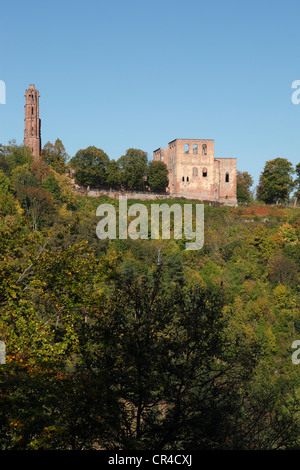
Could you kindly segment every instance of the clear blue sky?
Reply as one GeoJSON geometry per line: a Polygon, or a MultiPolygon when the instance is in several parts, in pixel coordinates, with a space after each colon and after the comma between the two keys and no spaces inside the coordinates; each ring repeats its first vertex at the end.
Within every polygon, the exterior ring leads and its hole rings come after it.
{"type": "Polygon", "coordinates": [[[153,150],[176,138],[192,138],[215,139],[215,157],[237,157],[239,170],[249,172],[257,181],[266,161],[278,157],[285,157],[295,165],[300,161],[300,105],[294,105],[291,100],[293,81],[300,79],[300,0],[225,0],[210,1],[182,0],[152,0],[68,1],[10,1],[1,3],[0,16],[0,79],[6,82],[6,105],[0,105],[0,143],[5,144],[14,138],[20,145],[23,141],[24,113],[24,91],[31,82],[40,90],[40,116],[42,120],[42,145],[59,137],[72,157],[78,149],[93,145],[103,149],[110,157],[117,159],[131,147],[144,149],[152,159],[153,150]]]}

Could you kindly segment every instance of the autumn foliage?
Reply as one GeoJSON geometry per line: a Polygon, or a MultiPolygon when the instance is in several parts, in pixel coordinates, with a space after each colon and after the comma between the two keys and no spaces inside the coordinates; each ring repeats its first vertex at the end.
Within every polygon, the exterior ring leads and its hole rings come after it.
{"type": "Polygon", "coordinates": [[[6,344],[6,364],[0,365],[0,448],[25,450],[60,449],[192,450],[199,449],[299,449],[299,370],[291,360],[291,343],[300,336],[299,305],[300,209],[296,207],[265,206],[261,204],[226,207],[205,206],[205,243],[200,251],[186,251],[184,240],[99,240],[96,235],[96,207],[107,201],[117,207],[117,201],[103,197],[96,199],[76,195],[69,179],[44,162],[35,164],[23,149],[14,147],[6,150],[0,175],[0,197],[3,202],[0,215],[0,337],[6,344]]]}

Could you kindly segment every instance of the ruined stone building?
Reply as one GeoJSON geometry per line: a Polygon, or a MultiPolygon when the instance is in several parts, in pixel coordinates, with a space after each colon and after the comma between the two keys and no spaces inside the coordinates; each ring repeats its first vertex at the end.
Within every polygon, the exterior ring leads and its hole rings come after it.
{"type": "Polygon", "coordinates": [[[24,145],[30,148],[32,151],[34,158],[38,158],[41,153],[41,121],[39,117],[39,92],[35,89],[35,85],[30,84],[25,93],[25,117],[24,140],[24,145]]]}
{"type": "MultiPolygon", "coordinates": [[[[224,203],[229,205],[233,205],[237,204],[236,190],[237,180],[237,163],[236,158],[215,158],[214,153],[214,140],[208,139],[176,139],[171,141],[165,149],[159,148],[153,152],[153,158],[157,161],[163,161],[167,165],[169,173],[169,186],[167,190],[170,196],[224,203]]],[[[41,154],[41,121],[39,117],[39,92],[32,83],[25,93],[25,118],[24,145],[30,148],[35,159],[39,158],[41,154]]]]}
{"type": "Polygon", "coordinates": [[[237,204],[236,190],[237,178],[236,180],[237,166],[236,158],[215,158],[214,153],[214,140],[190,139],[175,139],[169,143],[165,149],[159,148],[153,152],[153,159],[156,161],[163,161],[167,165],[169,172],[169,193],[175,197],[184,197],[190,199],[196,199],[204,201],[212,201],[227,204],[237,204]]]}

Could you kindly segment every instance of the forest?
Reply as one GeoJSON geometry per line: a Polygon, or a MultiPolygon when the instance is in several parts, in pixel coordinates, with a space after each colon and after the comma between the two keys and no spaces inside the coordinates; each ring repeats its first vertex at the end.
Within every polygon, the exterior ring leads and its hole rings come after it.
{"type": "MultiPolygon", "coordinates": [[[[67,175],[64,149],[48,145],[37,162],[26,147],[11,144],[0,148],[0,339],[6,344],[6,363],[0,366],[0,450],[251,450],[300,449],[300,366],[292,361],[293,342],[300,339],[300,288],[299,279],[300,245],[300,206],[280,203],[289,200],[292,188],[297,189],[297,179],[291,179],[291,167],[280,159],[275,162],[275,177],[268,178],[274,164],[268,163],[262,173],[256,200],[249,191],[251,181],[245,173],[241,174],[239,205],[235,207],[204,205],[204,245],[201,250],[185,251],[185,240],[99,239],[96,235],[96,209],[100,204],[111,203],[118,212],[118,201],[105,197],[91,198],[74,191],[71,180],[67,175]]],[[[77,160],[78,178],[86,178],[84,168],[77,160]]],[[[185,204],[185,199],[164,200],[168,204],[185,204]]],[[[152,201],[128,200],[128,205],[139,202],[149,207],[152,201]]]]}

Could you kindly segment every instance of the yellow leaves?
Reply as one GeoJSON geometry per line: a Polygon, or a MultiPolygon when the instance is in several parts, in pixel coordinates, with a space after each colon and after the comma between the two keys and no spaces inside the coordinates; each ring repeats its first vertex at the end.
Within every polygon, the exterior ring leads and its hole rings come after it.
{"type": "Polygon", "coordinates": [[[60,174],[52,169],[52,173],[54,174],[56,180],[57,180],[60,191],[60,198],[63,203],[64,203],[64,207],[62,208],[62,212],[66,214],[64,215],[69,215],[68,212],[71,212],[66,209],[68,204],[75,204],[76,200],[76,195],[73,190],[72,185],[69,178],[64,175],[60,174]]]}
{"type": "Polygon", "coordinates": [[[273,293],[276,305],[279,307],[285,307],[287,298],[287,290],[285,286],[281,284],[280,284],[274,289],[273,293]]]}
{"type": "Polygon", "coordinates": [[[106,254],[101,258],[100,263],[99,269],[101,274],[102,274],[106,277],[114,276],[116,272],[118,265],[120,259],[122,255],[114,250],[108,250],[106,254]]]}
{"type": "Polygon", "coordinates": [[[19,217],[20,216],[24,214],[24,208],[23,210],[18,200],[17,199],[15,204],[16,206],[16,213],[19,217]]]}
{"type": "Polygon", "coordinates": [[[287,287],[282,284],[278,284],[274,290],[273,291],[274,298],[275,302],[275,305],[280,309],[289,309],[295,307],[296,305],[295,299],[293,297],[290,291],[287,287]]]}
{"type": "Polygon", "coordinates": [[[289,223],[284,223],[279,229],[278,234],[282,239],[284,243],[284,244],[289,243],[292,245],[299,243],[296,231],[289,223]]]}
{"type": "Polygon", "coordinates": [[[267,336],[268,345],[269,349],[274,352],[276,351],[277,344],[277,340],[275,336],[272,331],[271,326],[269,325],[266,330],[266,338],[267,336]]]}
{"type": "Polygon", "coordinates": [[[192,289],[195,288],[203,290],[207,289],[206,288],[206,284],[201,275],[195,270],[188,267],[187,266],[184,276],[187,282],[188,287],[192,289]]]}
{"type": "Polygon", "coordinates": [[[281,233],[275,233],[277,234],[272,234],[271,237],[273,242],[279,247],[283,247],[284,245],[284,240],[280,234],[281,233]]]}
{"type": "Polygon", "coordinates": [[[252,311],[254,318],[259,319],[263,317],[267,317],[270,312],[269,313],[269,308],[267,299],[263,296],[260,296],[253,302],[252,307],[252,311]]]}
{"type": "Polygon", "coordinates": [[[64,203],[58,210],[59,215],[63,218],[66,219],[72,218],[73,212],[67,208],[68,204],[69,203],[64,203]]]}
{"type": "Polygon", "coordinates": [[[276,246],[282,247],[287,244],[295,245],[299,243],[299,242],[296,231],[294,227],[288,223],[284,223],[284,224],[280,226],[277,233],[271,235],[271,237],[276,246]]]}

